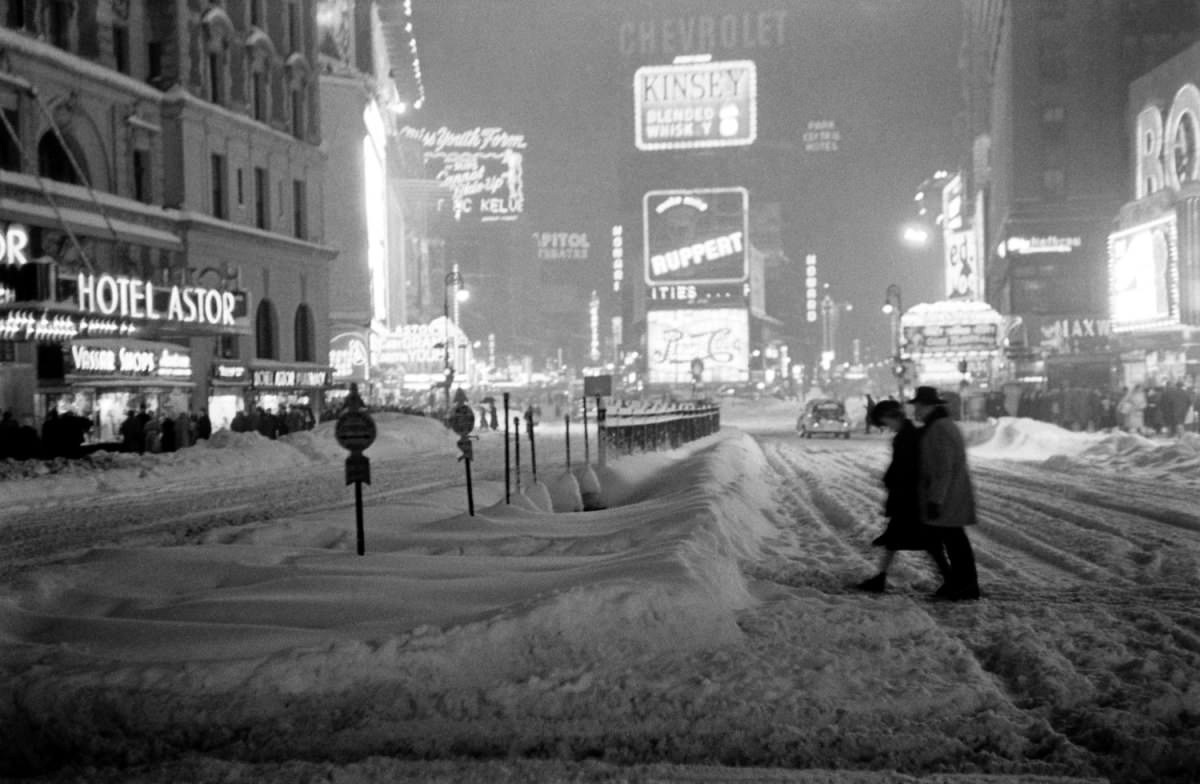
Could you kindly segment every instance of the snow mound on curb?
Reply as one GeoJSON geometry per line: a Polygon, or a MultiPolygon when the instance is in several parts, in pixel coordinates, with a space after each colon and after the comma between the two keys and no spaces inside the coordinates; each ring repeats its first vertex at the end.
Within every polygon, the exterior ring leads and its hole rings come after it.
{"type": "Polygon", "coordinates": [[[1049,423],[1023,418],[1004,417],[998,420],[990,439],[971,448],[971,455],[987,458],[1042,462],[1056,456],[1076,456],[1105,438],[1105,434],[1072,432],[1049,423]]]}
{"type": "MultiPolygon", "coordinates": [[[[239,433],[228,430],[217,431],[211,438],[175,452],[140,455],[100,451],[82,460],[26,461],[22,464],[7,460],[7,465],[32,466],[31,470],[8,471],[9,479],[0,480],[0,506],[14,507],[50,498],[63,499],[163,487],[181,483],[199,485],[248,474],[258,475],[340,460],[348,454],[334,439],[334,423],[328,421],[311,431],[297,432],[273,441],[256,433],[239,433]]],[[[454,452],[454,438],[440,422],[424,417],[384,413],[375,416],[379,436],[367,453],[369,457],[390,458],[416,452],[446,454],[454,452]]]]}

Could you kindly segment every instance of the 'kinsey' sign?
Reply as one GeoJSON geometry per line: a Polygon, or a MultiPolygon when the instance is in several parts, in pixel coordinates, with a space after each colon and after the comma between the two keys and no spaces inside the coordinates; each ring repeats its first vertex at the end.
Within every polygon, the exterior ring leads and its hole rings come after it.
{"type": "Polygon", "coordinates": [[[237,296],[232,292],[193,286],[158,286],[148,281],[104,274],[81,273],[78,278],[77,303],[82,311],[109,317],[154,320],[215,326],[234,326],[237,296]]]}
{"type": "Polygon", "coordinates": [[[676,64],[638,68],[634,81],[636,146],[640,151],[735,146],[753,144],[757,135],[756,68],[753,61],[735,61],[676,64]]]}

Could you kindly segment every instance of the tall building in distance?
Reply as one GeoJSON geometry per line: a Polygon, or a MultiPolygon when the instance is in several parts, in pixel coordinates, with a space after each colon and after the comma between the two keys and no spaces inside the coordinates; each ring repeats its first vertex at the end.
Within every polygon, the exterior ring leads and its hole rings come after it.
{"type": "Polygon", "coordinates": [[[56,409],[91,419],[91,440],[113,441],[126,411],[142,407],[175,415],[207,407],[217,428],[247,407],[318,406],[328,385],[327,266],[336,253],[325,245],[322,209],[325,161],[322,153],[317,86],[315,0],[253,0],[227,4],[172,0],[101,0],[91,3],[2,1],[0,85],[0,225],[22,248],[0,266],[0,406],[39,418],[56,409]]]}
{"type": "Polygon", "coordinates": [[[964,0],[965,19],[962,58],[970,161],[964,165],[967,210],[984,216],[982,255],[986,270],[986,299],[1002,313],[1014,317],[1008,336],[1011,352],[1029,362],[1044,359],[1049,363],[1027,373],[1053,376],[1056,364],[1082,382],[1107,384],[1113,365],[1109,336],[1107,240],[1116,214],[1131,192],[1127,152],[1133,143],[1125,117],[1130,82],[1200,38],[1200,5],[1192,0],[964,0]]]}

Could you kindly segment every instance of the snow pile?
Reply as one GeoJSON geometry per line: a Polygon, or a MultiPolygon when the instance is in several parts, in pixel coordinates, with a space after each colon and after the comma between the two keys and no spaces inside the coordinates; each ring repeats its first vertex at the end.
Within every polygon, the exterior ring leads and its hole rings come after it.
{"type": "MultiPolygon", "coordinates": [[[[286,435],[275,441],[254,433],[238,433],[225,429],[194,445],[171,453],[139,454],[99,452],[79,460],[5,462],[11,469],[0,482],[0,506],[12,508],[49,498],[65,499],[186,484],[195,485],[214,480],[228,480],[249,474],[259,476],[342,459],[348,454],[334,439],[334,422],[320,424],[313,430],[286,435]]],[[[454,436],[438,421],[424,417],[385,413],[375,416],[379,437],[366,454],[372,458],[393,458],[417,452],[450,454],[454,451],[454,436]]]]}
{"type": "MultiPolygon", "coordinates": [[[[480,719],[484,703],[521,704],[537,692],[551,704],[603,689],[580,666],[731,644],[741,638],[735,614],[755,604],[739,565],[776,532],[753,500],[765,495],[766,460],[750,437],[734,432],[705,439],[675,453],[632,458],[605,472],[611,491],[628,505],[586,515],[546,515],[502,505],[447,520],[405,520],[401,508],[370,508],[368,555],[357,557],[345,522],[335,527],[324,518],[246,529],[246,536],[213,536],[197,547],[95,549],[69,563],[29,571],[0,592],[4,696],[0,724],[28,733],[30,753],[101,759],[113,752],[223,743],[243,725],[284,721],[292,709],[275,713],[281,703],[315,710],[321,694],[353,702],[365,690],[388,689],[400,714],[421,714],[436,704],[444,719],[480,719]],[[57,727],[50,747],[41,745],[50,726],[57,727]],[[443,704],[451,693],[467,702],[443,704]]],[[[235,436],[227,441],[248,449],[254,438],[235,436]]],[[[272,724],[295,742],[295,730],[272,724]]]]}
{"type": "Polygon", "coordinates": [[[1080,454],[1054,460],[1052,466],[1061,468],[1098,467],[1117,472],[1136,471],[1150,475],[1166,475],[1174,477],[1195,476],[1200,470],[1200,435],[1188,432],[1177,439],[1156,441],[1137,434],[1117,432],[1107,436],[1080,454]]]}
{"type": "Polygon", "coordinates": [[[1068,431],[1055,425],[1032,419],[1005,417],[998,420],[989,439],[971,448],[971,455],[987,458],[1041,462],[1056,456],[1075,456],[1089,449],[1105,438],[1105,434],[1068,431]]]}

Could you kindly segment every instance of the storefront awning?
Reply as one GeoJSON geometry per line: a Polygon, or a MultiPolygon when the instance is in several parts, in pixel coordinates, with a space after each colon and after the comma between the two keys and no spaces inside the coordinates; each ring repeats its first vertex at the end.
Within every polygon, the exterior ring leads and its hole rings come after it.
{"type": "Polygon", "coordinates": [[[6,221],[21,222],[48,228],[61,228],[63,222],[74,232],[90,237],[115,239],[122,242],[174,251],[183,250],[181,238],[171,232],[157,229],[112,217],[107,220],[99,210],[92,212],[72,208],[60,207],[57,211],[49,206],[0,196],[0,213],[6,221]]]}

